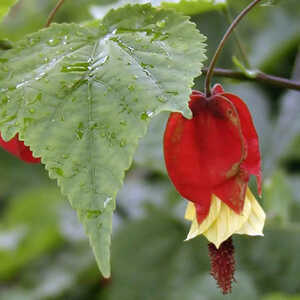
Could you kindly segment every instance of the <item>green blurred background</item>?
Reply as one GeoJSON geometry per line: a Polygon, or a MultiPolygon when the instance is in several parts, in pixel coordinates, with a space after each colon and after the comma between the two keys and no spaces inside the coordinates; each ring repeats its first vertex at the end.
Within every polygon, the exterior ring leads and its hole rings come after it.
{"type": "MultiPolygon", "coordinates": [[[[132,168],[128,171],[124,186],[118,196],[118,204],[115,216],[112,249],[112,279],[104,280],[100,275],[84,232],[68,202],[60,194],[55,182],[50,180],[42,165],[27,165],[0,149],[0,300],[37,300],[42,299],[69,300],[180,300],[255,299],[272,300],[295,300],[300,298],[300,93],[255,83],[248,83],[214,78],[229,90],[241,96],[249,105],[259,134],[263,159],[264,186],[262,204],[268,215],[264,238],[233,236],[236,249],[237,272],[232,295],[222,296],[210,274],[206,240],[202,237],[189,242],[183,242],[188,230],[188,223],[183,220],[185,204],[171,185],[165,171],[162,153],[162,136],[167,114],[162,114],[153,120],[148,133],[138,149],[132,168]]],[[[276,75],[300,80],[300,0],[283,0],[256,8],[239,27],[239,33],[253,68],[276,75]]],[[[48,14],[55,5],[57,0],[20,0],[0,26],[0,39],[18,40],[26,34],[41,29],[45,23],[48,14]]],[[[200,31],[208,37],[208,58],[212,54],[228,23],[223,11],[214,11],[192,16],[192,21],[196,22],[200,31]]],[[[88,5],[97,5],[112,1],[88,0],[68,0],[56,16],[56,22],[84,22],[92,19],[88,5]]],[[[233,38],[227,45],[219,63],[220,67],[234,68],[231,57],[240,55],[233,38]]],[[[250,1],[230,0],[229,7],[234,15],[250,1]]],[[[196,80],[196,88],[202,89],[203,77],[196,80]]]]}

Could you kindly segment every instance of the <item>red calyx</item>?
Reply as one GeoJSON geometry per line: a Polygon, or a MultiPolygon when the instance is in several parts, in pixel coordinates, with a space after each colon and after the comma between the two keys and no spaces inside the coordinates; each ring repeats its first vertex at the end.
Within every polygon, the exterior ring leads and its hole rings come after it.
{"type": "Polygon", "coordinates": [[[37,158],[33,157],[32,153],[29,147],[25,146],[24,142],[19,140],[18,135],[18,134],[13,138],[9,141],[7,142],[2,139],[1,134],[0,135],[0,146],[8,152],[12,154],[22,160],[28,163],[40,163],[40,158],[37,158]]]}
{"type": "Polygon", "coordinates": [[[217,282],[219,287],[221,288],[224,294],[231,293],[232,283],[235,279],[234,280],[235,265],[234,252],[234,248],[231,237],[229,239],[222,243],[218,250],[213,243],[208,243],[209,254],[211,261],[211,274],[217,282]]]}
{"type": "Polygon", "coordinates": [[[259,193],[261,189],[260,156],[258,138],[250,113],[245,103],[237,96],[223,91],[222,85],[216,84],[212,91],[212,96],[208,98],[202,93],[194,90],[190,96],[189,106],[193,114],[193,118],[189,120],[179,113],[171,113],[166,128],[164,138],[164,153],[167,171],[175,187],[182,196],[195,204],[199,224],[205,219],[208,214],[211,202],[211,197],[213,193],[237,213],[242,212],[248,181],[251,174],[257,177],[259,193]]]}

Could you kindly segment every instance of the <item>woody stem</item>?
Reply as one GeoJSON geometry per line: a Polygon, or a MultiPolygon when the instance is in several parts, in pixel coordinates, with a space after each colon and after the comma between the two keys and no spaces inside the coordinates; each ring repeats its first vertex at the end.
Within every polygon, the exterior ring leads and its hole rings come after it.
{"type": "MultiPolygon", "coordinates": [[[[254,81],[279,87],[284,88],[300,91],[300,81],[293,80],[280,77],[267,74],[260,71],[255,71],[255,72],[254,76],[248,76],[244,72],[228,69],[218,68],[214,68],[213,73],[214,76],[216,76],[235,79],[249,81],[254,81]]],[[[201,71],[205,74],[207,74],[208,70],[209,69],[205,68],[201,71]]]]}
{"type": "Polygon", "coordinates": [[[227,30],[219,44],[215,53],[210,63],[205,80],[205,93],[207,97],[211,97],[210,85],[211,79],[213,75],[213,71],[216,64],[218,58],[221,52],[224,47],[225,43],[235,28],[246,14],[257,4],[263,0],[254,0],[237,16],[227,30]]]}
{"type": "Polygon", "coordinates": [[[45,26],[45,27],[49,27],[57,12],[64,2],[66,0],[59,0],[56,5],[50,13],[48,17],[47,22],[45,26]]]}

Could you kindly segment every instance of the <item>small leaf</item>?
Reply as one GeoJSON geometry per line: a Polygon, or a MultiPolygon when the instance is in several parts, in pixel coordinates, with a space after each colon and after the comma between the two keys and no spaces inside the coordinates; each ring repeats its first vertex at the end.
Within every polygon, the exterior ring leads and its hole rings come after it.
{"type": "Polygon", "coordinates": [[[1,57],[0,72],[0,128],[3,139],[10,140],[18,131],[20,136],[31,149],[35,157],[41,157],[51,178],[56,178],[62,190],[68,197],[73,207],[79,211],[79,215],[84,224],[101,270],[105,276],[109,277],[109,251],[112,213],[116,195],[122,184],[125,171],[129,168],[139,140],[145,133],[150,120],[155,115],[162,111],[179,111],[189,118],[191,114],[187,104],[193,83],[193,78],[200,74],[204,53],[204,38],[187,18],[172,11],[158,10],[148,5],[135,5],[112,11],[101,22],[97,21],[84,27],[73,24],[55,25],[27,37],[15,45],[14,49],[5,51],[1,57]],[[162,21],[166,24],[163,28],[159,25],[162,21]]]}

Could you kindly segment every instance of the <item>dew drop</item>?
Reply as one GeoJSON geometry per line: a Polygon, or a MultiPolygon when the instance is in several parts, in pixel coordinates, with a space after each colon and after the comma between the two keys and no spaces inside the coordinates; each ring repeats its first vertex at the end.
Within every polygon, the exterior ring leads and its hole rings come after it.
{"type": "Polygon", "coordinates": [[[60,176],[64,176],[64,173],[62,169],[57,167],[56,168],[52,168],[52,169],[56,174],[60,176]]]}
{"type": "Polygon", "coordinates": [[[101,216],[101,211],[99,210],[87,210],[86,213],[87,218],[93,219],[91,218],[97,218],[100,214],[101,216]]]}
{"type": "Polygon", "coordinates": [[[120,142],[120,147],[124,147],[128,144],[127,143],[126,139],[121,139],[120,142]]]}
{"type": "Polygon", "coordinates": [[[135,86],[132,84],[130,85],[128,85],[128,90],[130,91],[134,91],[135,90],[135,86]]]}
{"type": "Polygon", "coordinates": [[[149,111],[145,112],[143,112],[140,117],[142,121],[143,120],[147,120],[153,116],[153,112],[149,111]]]}
{"type": "Polygon", "coordinates": [[[47,42],[48,45],[53,47],[54,46],[58,45],[60,43],[60,39],[58,39],[52,38],[54,39],[49,39],[47,42]]]}
{"type": "Polygon", "coordinates": [[[112,201],[112,197],[107,197],[104,202],[104,208],[106,208],[108,204],[112,201]]]}
{"type": "Polygon", "coordinates": [[[84,134],[84,130],[83,132],[84,126],[82,122],[80,122],[77,129],[76,130],[76,135],[77,139],[82,139],[82,138],[84,134]]]}
{"type": "Polygon", "coordinates": [[[159,21],[156,22],[156,26],[160,28],[164,28],[166,26],[166,22],[163,18],[163,20],[159,21]]]}
{"type": "Polygon", "coordinates": [[[30,114],[31,113],[35,113],[35,109],[34,108],[30,108],[32,109],[29,109],[30,114]]]}
{"type": "Polygon", "coordinates": [[[168,101],[162,97],[157,97],[157,101],[159,101],[161,103],[165,103],[168,101]]]}
{"type": "Polygon", "coordinates": [[[179,94],[178,91],[166,91],[167,94],[170,94],[175,96],[179,94]]]}

